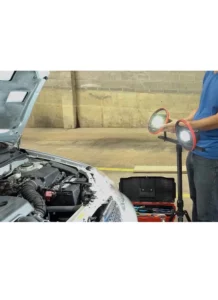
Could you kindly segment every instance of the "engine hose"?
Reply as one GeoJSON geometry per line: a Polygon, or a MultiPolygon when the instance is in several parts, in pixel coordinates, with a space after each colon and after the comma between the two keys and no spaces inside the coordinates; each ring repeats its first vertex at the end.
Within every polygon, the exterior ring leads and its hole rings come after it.
{"type": "Polygon", "coordinates": [[[41,195],[37,192],[38,185],[36,181],[32,180],[28,181],[22,186],[21,193],[24,198],[32,204],[35,210],[36,214],[40,214],[42,216],[40,217],[44,217],[46,213],[46,205],[44,200],[41,195]]]}

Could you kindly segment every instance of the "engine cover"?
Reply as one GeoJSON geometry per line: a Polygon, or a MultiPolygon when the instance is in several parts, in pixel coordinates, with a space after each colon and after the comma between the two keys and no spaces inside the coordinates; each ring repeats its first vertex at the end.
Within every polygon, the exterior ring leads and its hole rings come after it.
{"type": "Polygon", "coordinates": [[[5,196],[0,196],[0,222],[13,222],[20,218],[21,217],[25,217],[27,216],[34,211],[34,209],[28,201],[23,198],[19,197],[5,196]]]}
{"type": "Polygon", "coordinates": [[[49,187],[53,184],[60,179],[61,179],[62,175],[58,169],[56,168],[54,168],[49,165],[48,165],[36,170],[25,172],[25,174],[23,174],[24,177],[28,177],[32,179],[37,179],[41,180],[43,186],[49,187]]]}

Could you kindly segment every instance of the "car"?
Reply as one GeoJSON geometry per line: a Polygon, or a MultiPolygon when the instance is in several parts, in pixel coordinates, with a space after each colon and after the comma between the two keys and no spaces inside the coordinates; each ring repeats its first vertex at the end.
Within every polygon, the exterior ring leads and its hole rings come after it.
{"type": "Polygon", "coordinates": [[[137,216],[131,201],[116,188],[114,183],[104,174],[92,166],[60,157],[50,154],[21,148],[21,140],[23,131],[31,114],[34,104],[46,81],[49,80],[49,72],[41,71],[18,71],[6,72],[0,72],[0,222],[137,222],[137,216]]]}

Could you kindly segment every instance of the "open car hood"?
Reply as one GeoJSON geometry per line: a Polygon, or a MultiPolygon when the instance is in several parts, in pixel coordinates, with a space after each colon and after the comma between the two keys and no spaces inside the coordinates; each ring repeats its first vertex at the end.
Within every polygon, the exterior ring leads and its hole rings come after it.
{"type": "Polygon", "coordinates": [[[19,140],[31,114],[33,108],[36,100],[45,82],[48,78],[49,72],[47,71],[0,71],[0,141],[16,144],[19,140]]]}

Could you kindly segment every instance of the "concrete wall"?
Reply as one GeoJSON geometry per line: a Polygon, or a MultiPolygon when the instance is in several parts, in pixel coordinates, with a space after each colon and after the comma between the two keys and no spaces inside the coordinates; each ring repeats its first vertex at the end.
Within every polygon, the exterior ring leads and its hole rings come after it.
{"type": "Polygon", "coordinates": [[[117,71],[101,71],[73,72],[68,71],[64,72],[51,72],[50,76],[36,104],[29,123],[29,127],[60,127],[65,128],[86,127],[143,127],[147,125],[147,121],[153,111],[162,106],[168,108],[172,118],[180,118],[185,116],[198,105],[204,72],[176,71],[117,71]]]}
{"type": "Polygon", "coordinates": [[[76,76],[77,88],[82,89],[87,88],[92,89],[107,90],[126,91],[130,92],[157,93],[199,93],[201,89],[202,78],[205,72],[195,71],[126,71],[85,71],[81,72],[76,72],[76,76]]]}
{"type": "Polygon", "coordinates": [[[77,94],[78,116],[80,127],[142,127],[147,126],[147,122],[152,112],[161,107],[165,107],[170,111],[172,118],[181,118],[187,116],[191,110],[197,108],[204,72],[165,71],[125,72],[99,72],[76,72],[77,94]]]}
{"type": "Polygon", "coordinates": [[[29,121],[28,123],[28,127],[40,127],[63,128],[76,128],[76,118],[75,95],[75,88],[74,72],[65,71],[63,72],[51,72],[49,78],[44,87],[35,105],[29,121]]]}

